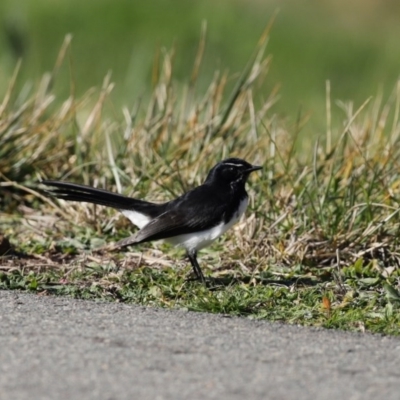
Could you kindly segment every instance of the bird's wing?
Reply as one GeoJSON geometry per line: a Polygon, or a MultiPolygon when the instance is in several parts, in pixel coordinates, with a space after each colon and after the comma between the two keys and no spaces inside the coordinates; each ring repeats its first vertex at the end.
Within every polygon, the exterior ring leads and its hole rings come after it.
{"type": "Polygon", "coordinates": [[[124,247],[130,245],[154,240],[158,240],[185,234],[201,231],[219,224],[224,217],[226,209],[226,203],[222,202],[216,202],[211,193],[207,196],[203,196],[207,192],[203,191],[199,192],[195,190],[179,198],[168,210],[151,221],[135,234],[116,243],[115,247],[124,247]],[[198,194],[202,197],[199,202],[198,194]]]}
{"type": "Polygon", "coordinates": [[[210,213],[206,219],[198,215],[186,215],[182,214],[182,210],[176,211],[171,211],[166,212],[160,216],[151,221],[135,234],[116,243],[114,247],[123,247],[144,242],[163,239],[180,235],[204,230],[210,227],[217,225],[221,218],[221,214],[217,214],[213,217],[210,213]]]}

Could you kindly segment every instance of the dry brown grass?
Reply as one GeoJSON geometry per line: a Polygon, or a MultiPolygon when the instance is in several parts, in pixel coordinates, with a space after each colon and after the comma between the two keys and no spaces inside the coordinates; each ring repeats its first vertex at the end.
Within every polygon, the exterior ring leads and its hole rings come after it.
{"type": "MultiPolygon", "coordinates": [[[[67,225],[53,228],[53,238],[65,237],[78,226],[86,225],[98,232],[117,236],[120,229],[127,229],[128,225],[108,210],[84,204],[63,203],[61,207],[38,190],[37,183],[42,178],[70,180],[97,186],[155,201],[168,199],[200,183],[212,165],[227,156],[238,156],[266,166],[263,175],[251,182],[250,189],[252,204],[246,220],[229,234],[223,257],[228,260],[229,268],[243,268],[254,273],[268,269],[271,264],[289,268],[297,264],[317,266],[349,266],[361,260],[365,265],[371,263],[383,273],[391,273],[398,268],[399,196],[399,121],[400,85],[386,102],[379,97],[367,101],[356,110],[353,104],[341,104],[345,117],[342,126],[328,126],[324,136],[308,136],[306,119],[300,116],[295,126],[287,126],[273,112],[273,105],[277,99],[277,92],[264,93],[262,84],[271,61],[264,54],[269,28],[260,41],[252,58],[230,93],[227,89],[233,78],[226,72],[216,71],[215,77],[203,93],[196,87],[204,46],[204,35],[187,85],[178,88],[173,79],[173,53],[163,53],[155,62],[153,74],[153,91],[147,103],[140,101],[120,113],[114,110],[108,98],[113,86],[108,75],[99,91],[91,90],[83,98],[75,99],[72,89],[70,98],[60,102],[52,93],[52,84],[68,49],[69,42],[67,38],[52,73],[46,75],[33,95],[15,93],[15,78],[11,83],[0,108],[0,187],[3,193],[1,204],[8,216],[14,210],[23,215],[22,219],[29,229],[14,228],[19,234],[16,246],[29,234],[41,240],[51,231],[57,214],[68,220],[67,225]],[[46,214],[48,219],[39,217],[46,214]]],[[[331,100],[327,96],[327,121],[332,111],[331,100]]]]}

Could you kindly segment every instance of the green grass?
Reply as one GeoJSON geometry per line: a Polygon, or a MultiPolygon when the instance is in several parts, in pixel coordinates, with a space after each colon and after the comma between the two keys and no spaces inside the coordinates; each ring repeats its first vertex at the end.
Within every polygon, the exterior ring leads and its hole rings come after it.
{"type": "MultiPolygon", "coordinates": [[[[264,55],[267,33],[259,42],[252,58],[242,73],[235,75],[216,73],[205,89],[197,85],[204,45],[203,40],[198,47],[197,59],[184,85],[175,83],[171,52],[162,54],[153,67],[153,92],[149,99],[136,100],[129,108],[119,110],[109,98],[112,84],[107,76],[100,89],[55,101],[54,86],[68,50],[68,41],[61,50],[56,65],[31,95],[23,91],[12,80],[1,104],[0,145],[0,205],[1,233],[10,240],[12,247],[0,246],[3,250],[0,265],[0,288],[29,290],[34,292],[150,305],[247,316],[291,323],[334,328],[399,334],[399,229],[400,90],[398,86],[389,98],[379,97],[365,101],[359,108],[343,103],[345,118],[338,125],[332,120],[323,136],[300,144],[300,133],[307,129],[306,118],[300,116],[295,124],[289,126],[271,111],[277,95],[276,90],[266,93],[262,84],[271,61],[264,55]],[[215,162],[228,156],[238,156],[264,166],[264,172],[249,181],[250,206],[246,218],[210,248],[200,252],[200,262],[210,279],[211,289],[187,280],[190,269],[179,251],[158,243],[139,246],[124,253],[114,253],[98,248],[128,235],[133,228],[123,217],[111,210],[86,204],[60,203],[48,198],[37,183],[42,178],[60,179],[95,185],[153,201],[164,201],[200,183],[215,162]],[[233,90],[227,81],[235,82],[233,90]]],[[[327,98],[327,121],[331,114],[330,102],[327,98]]]]}
{"type": "Polygon", "coordinates": [[[271,266],[262,275],[250,275],[238,272],[223,274],[213,280],[214,287],[209,289],[198,283],[185,280],[188,268],[176,270],[170,267],[161,269],[148,267],[134,268],[123,268],[120,261],[111,260],[98,262],[89,260],[83,261],[82,258],[62,267],[41,266],[28,268],[16,267],[0,271],[0,289],[27,290],[44,294],[66,295],[82,299],[125,302],[170,308],[177,308],[205,312],[244,316],[288,323],[339,329],[367,331],[396,335],[400,335],[400,295],[382,276],[374,271],[363,271],[362,266],[353,265],[345,268],[339,279],[334,268],[327,268],[323,270],[298,266],[291,271],[287,271],[271,266]]]}

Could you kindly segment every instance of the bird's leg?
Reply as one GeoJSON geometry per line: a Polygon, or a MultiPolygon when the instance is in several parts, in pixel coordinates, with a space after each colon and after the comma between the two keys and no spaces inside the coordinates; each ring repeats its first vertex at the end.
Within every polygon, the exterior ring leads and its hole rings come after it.
{"type": "Polygon", "coordinates": [[[188,257],[193,268],[193,270],[198,280],[199,279],[204,284],[206,284],[206,282],[203,274],[197,260],[197,253],[195,250],[192,250],[188,251],[188,257]]]}

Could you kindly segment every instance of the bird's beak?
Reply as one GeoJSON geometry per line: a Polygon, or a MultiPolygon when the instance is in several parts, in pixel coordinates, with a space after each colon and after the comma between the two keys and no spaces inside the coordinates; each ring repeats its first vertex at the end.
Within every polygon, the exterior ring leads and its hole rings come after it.
{"type": "Polygon", "coordinates": [[[245,173],[250,173],[255,171],[260,170],[264,167],[261,166],[253,166],[245,171],[247,172],[245,173]]]}

